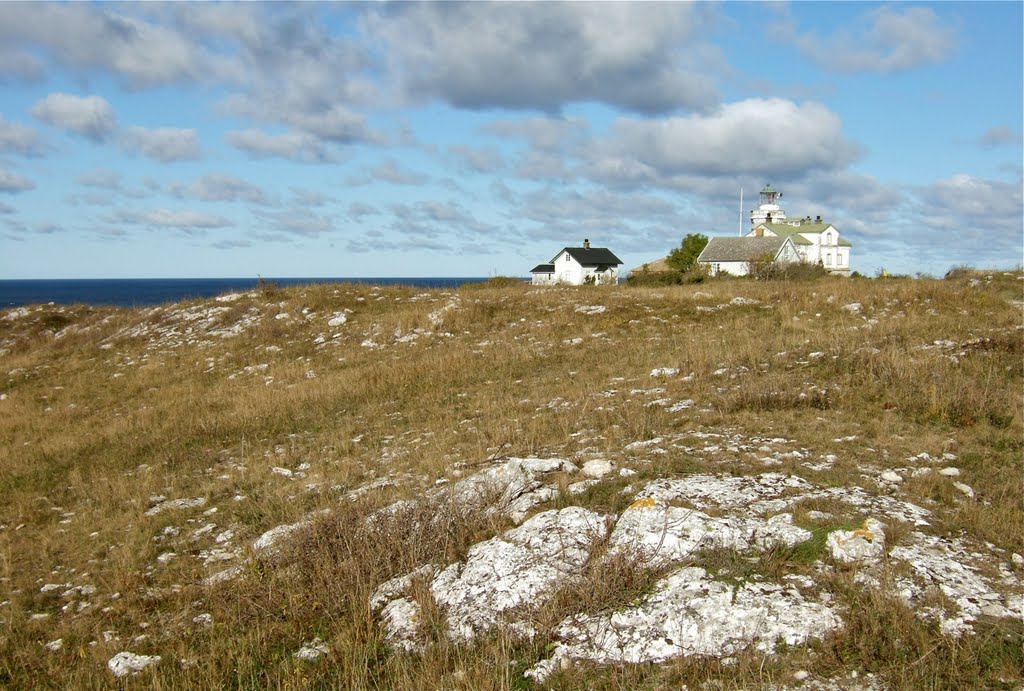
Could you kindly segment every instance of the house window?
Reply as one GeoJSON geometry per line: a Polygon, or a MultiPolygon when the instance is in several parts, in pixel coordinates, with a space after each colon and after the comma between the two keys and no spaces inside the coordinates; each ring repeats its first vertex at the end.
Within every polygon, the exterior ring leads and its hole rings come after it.
{"type": "Polygon", "coordinates": [[[712,275],[716,275],[719,273],[720,269],[720,264],[716,263],[712,263],[711,267],[711,271],[712,275]]]}
{"type": "Polygon", "coordinates": [[[825,257],[825,265],[827,266],[831,266],[832,264],[832,255],[830,254],[826,254],[825,257]]]}

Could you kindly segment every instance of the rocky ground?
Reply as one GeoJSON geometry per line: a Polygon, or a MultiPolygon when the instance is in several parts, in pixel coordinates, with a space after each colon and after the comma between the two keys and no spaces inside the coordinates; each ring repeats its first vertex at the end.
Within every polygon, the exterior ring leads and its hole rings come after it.
{"type": "MultiPolygon", "coordinates": [[[[971,646],[980,637],[1001,636],[1019,649],[1024,605],[1022,535],[999,533],[1021,507],[1005,478],[1020,477],[989,444],[1019,432],[1019,392],[977,409],[980,422],[926,421],[904,400],[858,392],[857,374],[844,370],[844,358],[879,366],[894,347],[927,371],[1004,372],[987,386],[1011,388],[1020,382],[1019,304],[1008,300],[984,326],[963,327],[964,306],[949,308],[933,288],[909,296],[831,282],[794,309],[780,295],[734,282],[672,295],[618,291],[424,292],[353,288],[325,296],[230,294],[211,301],[128,311],[49,307],[18,308],[0,314],[0,357],[9,366],[0,401],[11,412],[2,440],[12,461],[2,477],[9,508],[0,518],[5,550],[0,620],[7,661],[0,682],[16,685],[33,678],[92,685],[100,662],[109,677],[140,681],[155,673],[174,683],[225,680],[196,647],[214,635],[242,640],[247,655],[279,666],[277,680],[302,678],[348,654],[349,640],[379,641],[389,659],[431,660],[450,646],[472,651],[499,639],[511,647],[516,684],[570,685],[619,671],[714,660],[717,678],[748,685],[750,660],[773,660],[772,688],[888,688],[900,686],[893,660],[839,662],[840,641],[861,640],[865,604],[912,618],[925,646],[971,646]],[[313,610],[274,625],[274,654],[241,631],[265,618],[227,620],[226,595],[289,574],[340,514],[366,546],[402,535],[445,534],[456,524],[476,526],[456,548],[411,552],[351,586],[371,627],[341,632],[337,611],[323,620],[313,610]],[[708,339],[753,322],[763,344],[708,352],[708,339]],[[112,420],[107,447],[81,443],[85,430],[112,420]],[[140,438],[172,448],[178,438],[191,440],[170,456],[138,450],[140,438]],[[60,460],[115,457],[93,475],[60,460]],[[53,469],[37,491],[27,484],[41,462],[53,469]],[[70,442],[46,432],[48,419],[76,434],[70,442]],[[401,396],[401,381],[421,381],[421,388],[401,396]],[[640,352],[623,351],[638,334],[644,338],[640,352]],[[187,419],[191,437],[167,422],[187,419]],[[615,592],[608,574],[632,584],[615,592]],[[428,384],[447,378],[443,394],[428,384]]],[[[1020,688],[1011,657],[994,664],[984,683],[1020,688]]],[[[453,687],[476,685],[463,671],[438,668],[435,674],[453,687]]],[[[314,601],[291,575],[296,606],[314,601]]],[[[491,672],[491,685],[503,687],[506,672],[491,672]]],[[[393,677],[385,685],[406,686],[410,677],[393,677]]]]}

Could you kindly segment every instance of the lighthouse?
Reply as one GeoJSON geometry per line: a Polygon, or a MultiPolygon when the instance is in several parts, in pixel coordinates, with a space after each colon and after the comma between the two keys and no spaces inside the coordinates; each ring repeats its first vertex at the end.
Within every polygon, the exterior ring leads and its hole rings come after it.
{"type": "Polygon", "coordinates": [[[786,217],[785,213],[779,204],[782,194],[774,189],[771,184],[767,184],[760,192],[760,204],[758,208],[751,211],[751,227],[755,227],[762,223],[772,223],[784,221],[786,217]]]}

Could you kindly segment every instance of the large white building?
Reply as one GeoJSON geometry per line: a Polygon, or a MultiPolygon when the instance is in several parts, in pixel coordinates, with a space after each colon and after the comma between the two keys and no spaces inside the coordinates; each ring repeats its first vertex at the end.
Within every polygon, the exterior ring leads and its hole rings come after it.
{"type": "Polygon", "coordinates": [[[788,219],[779,202],[783,194],[774,190],[770,184],[760,191],[761,203],[757,209],[751,211],[751,229],[745,237],[787,237],[791,239],[801,261],[822,265],[825,269],[834,274],[849,275],[851,243],[841,238],[838,230],[831,224],[823,221],[819,215],[813,221],[810,216],[794,219],[788,219]]]}
{"type": "Polygon", "coordinates": [[[589,240],[585,239],[582,247],[565,247],[547,264],[540,264],[531,270],[533,285],[550,285],[554,284],[577,285],[591,284],[600,285],[617,285],[619,268],[622,263],[608,248],[591,248],[589,240]]]}

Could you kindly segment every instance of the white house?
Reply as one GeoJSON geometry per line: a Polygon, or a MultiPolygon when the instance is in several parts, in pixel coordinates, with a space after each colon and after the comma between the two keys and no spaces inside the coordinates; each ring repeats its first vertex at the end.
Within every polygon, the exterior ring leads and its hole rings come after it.
{"type": "Polygon", "coordinates": [[[787,237],[792,240],[801,261],[821,265],[831,273],[848,276],[850,272],[850,261],[851,243],[840,237],[840,233],[832,224],[824,222],[819,215],[812,221],[810,216],[796,219],[788,219],[778,202],[782,194],[774,190],[769,183],[761,192],[761,204],[758,209],[751,211],[752,230],[745,237],[787,237]]]}
{"type": "Polygon", "coordinates": [[[749,275],[751,263],[768,258],[777,263],[787,263],[801,261],[791,237],[761,236],[759,237],[712,237],[696,260],[699,265],[707,266],[712,276],[724,273],[739,276],[749,275]]]}
{"type": "Polygon", "coordinates": [[[618,281],[619,267],[623,263],[608,248],[591,248],[589,239],[585,239],[582,247],[565,247],[547,264],[540,264],[531,270],[533,285],[565,284],[572,285],[594,284],[599,285],[615,285],[618,281]]]}

